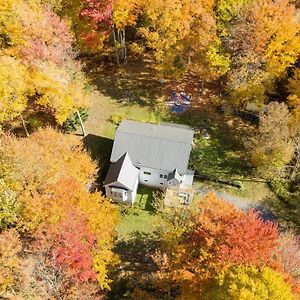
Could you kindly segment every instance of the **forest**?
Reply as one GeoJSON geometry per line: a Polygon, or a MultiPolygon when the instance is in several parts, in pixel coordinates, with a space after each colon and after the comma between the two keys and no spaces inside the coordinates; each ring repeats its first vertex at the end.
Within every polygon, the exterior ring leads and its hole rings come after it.
{"type": "Polygon", "coordinates": [[[296,0],[0,0],[0,298],[12,300],[50,299],[79,300],[99,299],[188,300],[293,300],[300,299],[300,2],[296,0]],[[104,196],[103,184],[109,165],[109,159],[117,126],[125,119],[153,123],[168,122],[188,125],[196,131],[189,165],[195,172],[195,199],[190,207],[169,207],[163,202],[164,191],[139,187],[136,205],[130,206],[117,204],[104,196]],[[181,113],[173,113],[168,106],[169,97],[174,91],[187,93],[191,99],[191,108],[181,113]]]}

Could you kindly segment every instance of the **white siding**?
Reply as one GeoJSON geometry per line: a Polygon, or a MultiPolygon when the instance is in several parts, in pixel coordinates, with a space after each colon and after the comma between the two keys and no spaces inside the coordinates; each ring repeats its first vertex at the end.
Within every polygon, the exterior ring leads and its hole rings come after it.
{"type": "Polygon", "coordinates": [[[137,192],[138,184],[139,184],[139,180],[137,177],[134,189],[131,193],[131,197],[130,201],[131,199],[131,204],[134,204],[137,192]]]}
{"type": "Polygon", "coordinates": [[[105,186],[106,196],[111,199],[115,202],[122,203],[127,203],[131,204],[132,202],[132,191],[127,189],[126,187],[118,182],[114,182],[114,183],[105,186]],[[126,191],[127,193],[127,198],[125,201],[118,197],[119,198],[114,197],[113,193],[112,192],[112,188],[120,188],[126,191]]]}
{"type": "Polygon", "coordinates": [[[192,186],[193,182],[194,174],[185,174],[183,180],[183,184],[185,185],[192,186]]]}
{"type": "Polygon", "coordinates": [[[161,188],[163,187],[167,187],[167,177],[169,172],[167,171],[159,170],[150,168],[142,167],[141,167],[139,175],[139,180],[140,184],[146,185],[148,186],[161,188]],[[162,175],[162,179],[161,177],[162,175]]]}

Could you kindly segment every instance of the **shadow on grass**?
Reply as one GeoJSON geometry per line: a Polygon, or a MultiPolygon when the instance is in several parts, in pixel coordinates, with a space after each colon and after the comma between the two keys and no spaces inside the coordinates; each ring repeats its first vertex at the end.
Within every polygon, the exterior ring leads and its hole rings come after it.
{"type": "Polygon", "coordinates": [[[85,147],[90,154],[93,160],[97,161],[99,169],[97,181],[101,188],[106,175],[109,168],[110,162],[110,157],[113,145],[113,140],[108,138],[95,135],[91,134],[88,134],[87,136],[82,139],[83,143],[85,147]]]}
{"type": "Polygon", "coordinates": [[[146,234],[135,231],[131,235],[130,239],[118,242],[114,250],[120,257],[121,263],[117,270],[111,275],[111,278],[115,278],[111,287],[111,291],[107,294],[107,298],[112,300],[116,299],[131,299],[130,294],[135,288],[140,287],[151,288],[151,283],[147,279],[152,273],[158,271],[157,266],[153,260],[153,256],[158,248],[160,243],[157,237],[152,234],[146,234]]]}
{"type": "Polygon", "coordinates": [[[247,152],[245,148],[244,143],[249,133],[247,125],[245,126],[239,118],[235,118],[230,115],[226,115],[215,111],[211,108],[194,106],[186,113],[179,115],[170,115],[170,121],[188,125],[195,129],[194,146],[191,154],[190,163],[190,168],[194,169],[199,175],[208,176],[212,176],[217,179],[223,179],[228,177],[245,176],[251,175],[252,169],[247,156],[247,152]],[[204,130],[209,134],[210,138],[206,139],[201,138],[204,130]]]}
{"type": "Polygon", "coordinates": [[[270,216],[269,220],[278,222],[280,230],[293,229],[299,236],[300,232],[300,217],[299,219],[300,212],[300,208],[298,204],[299,197],[290,201],[286,201],[286,200],[280,197],[271,197],[273,198],[267,197],[262,203],[262,205],[268,213],[268,217],[270,216]]]}
{"type": "Polygon", "coordinates": [[[140,208],[138,209],[149,211],[147,212],[154,213],[155,211],[153,205],[153,193],[158,190],[157,189],[145,186],[139,186],[137,193],[136,200],[134,206],[140,208]]]}
{"type": "Polygon", "coordinates": [[[150,66],[142,62],[138,64],[129,63],[125,65],[120,65],[118,68],[114,67],[113,69],[105,70],[105,67],[95,67],[93,61],[88,61],[86,67],[93,83],[101,93],[114,99],[125,106],[129,106],[135,104],[142,106],[148,106],[150,110],[154,110],[157,105],[157,100],[160,96],[164,85],[160,84],[155,72],[150,66]]]}

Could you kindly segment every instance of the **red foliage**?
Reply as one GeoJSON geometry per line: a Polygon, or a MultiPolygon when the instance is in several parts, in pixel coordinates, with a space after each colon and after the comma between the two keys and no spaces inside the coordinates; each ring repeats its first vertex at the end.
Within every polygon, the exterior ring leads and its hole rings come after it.
{"type": "Polygon", "coordinates": [[[194,227],[189,237],[192,247],[208,249],[212,257],[212,261],[219,263],[223,265],[230,263],[236,264],[241,263],[248,263],[257,265],[268,262],[272,259],[272,254],[279,243],[279,235],[277,226],[271,222],[266,222],[262,221],[257,213],[252,211],[246,213],[235,208],[234,206],[216,198],[214,195],[210,194],[206,198],[201,207],[201,211],[196,217],[194,227]]]}
{"type": "Polygon", "coordinates": [[[86,17],[87,17],[95,24],[103,23],[107,25],[112,25],[113,21],[112,20],[112,0],[84,0],[84,7],[81,11],[81,16],[86,17]]]}
{"type": "Polygon", "coordinates": [[[233,220],[231,224],[226,224],[223,232],[224,236],[224,240],[220,247],[220,260],[224,262],[229,261],[233,263],[238,263],[242,262],[251,263],[257,263],[261,261],[265,262],[269,260],[275,248],[278,244],[278,230],[276,225],[271,222],[263,222],[259,217],[258,213],[251,211],[238,218],[233,220]]]}
{"type": "Polygon", "coordinates": [[[85,217],[74,211],[73,211],[68,214],[67,219],[50,227],[42,238],[40,244],[44,248],[48,248],[51,255],[46,258],[49,259],[54,258],[55,264],[58,268],[63,267],[63,269],[77,281],[82,282],[86,282],[90,280],[96,280],[96,274],[93,268],[93,260],[91,252],[94,248],[96,238],[94,234],[92,234],[88,227],[85,217]]]}
{"type": "Polygon", "coordinates": [[[28,36],[29,40],[27,41],[27,45],[21,48],[21,53],[24,59],[33,64],[36,60],[40,60],[49,61],[58,64],[62,63],[66,58],[73,55],[72,44],[73,39],[71,34],[70,29],[65,21],[61,20],[50,8],[45,8],[45,15],[43,19],[43,24],[37,21],[30,25],[34,28],[31,28],[32,34],[28,36]]]}

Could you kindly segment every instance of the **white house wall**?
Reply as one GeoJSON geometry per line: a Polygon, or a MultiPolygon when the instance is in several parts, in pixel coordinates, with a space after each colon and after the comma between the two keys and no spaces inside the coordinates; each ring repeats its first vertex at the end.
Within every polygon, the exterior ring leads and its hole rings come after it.
{"type": "MultiPolygon", "coordinates": [[[[128,200],[121,203],[133,204],[135,200],[137,192],[138,186],[140,184],[152,187],[161,188],[167,188],[168,186],[167,176],[172,171],[167,171],[149,168],[141,167],[139,171],[139,175],[136,181],[133,191],[132,191],[120,183],[119,182],[115,182],[111,184],[105,186],[106,196],[112,199],[112,195],[111,190],[112,187],[117,187],[122,188],[127,190],[128,200]],[[162,174],[162,179],[161,177],[162,174]]],[[[193,175],[189,174],[185,174],[182,176],[180,176],[183,184],[192,186],[193,181],[193,175]]],[[[168,182],[172,185],[172,180],[168,182]]],[[[177,184],[177,179],[176,182],[177,184]]]]}
{"type": "Polygon", "coordinates": [[[140,184],[142,184],[148,186],[161,188],[162,187],[167,187],[167,177],[169,172],[161,170],[144,167],[141,167],[140,169],[139,176],[139,180],[140,184]],[[159,176],[162,175],[162,178],[159,176]]]}
{"type": "Polygon", "coordinates": [[[185,185],[192,186],[194,177],[194,174],[185,174],[183,177],[183,184],[185,185]]]}
{"type": "Polygon", "coordinates": [[[134,204],[137,192],[137,189],[139,184],[139,180],[137,177],[136,182],[134,188],[134,189],[131,194],[131,204],[134,204]]]}
{"type": "Polygon", "coordinates": [[[127,203],[132,204],[134,200],[136,193],[136,186],[135,191],[132,191],[120,183],[119,182],[115,182],[105,186],[105,190],[107,198],[109,198],[116,202],[121,203],[127,203]],[[118,188],[119,188],[123,189],[127,191],[127,201],[119,201],[115,199],[114,200],[112,196],[112,192],[111,190],[113,187],[118,188]]]}

